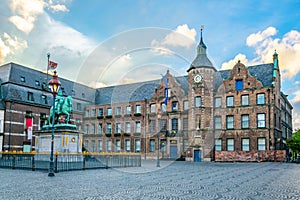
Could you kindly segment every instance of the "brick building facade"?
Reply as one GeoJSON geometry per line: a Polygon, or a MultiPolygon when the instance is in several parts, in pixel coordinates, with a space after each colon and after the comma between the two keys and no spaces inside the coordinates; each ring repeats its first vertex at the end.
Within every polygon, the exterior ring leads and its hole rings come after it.
{"type": "MultiPolygon", "coordinates": [[[[273,63],[250,66],[246,66],[239,62],[230,70],[216,70],[206,53],[206,46],[201,35],[200,43],[197,48],[197,56],[187,69],[187,75],[175,77],[168,70],[162,79],[131,84],[127,84],[95,89],[60,78],[64,95],[71,95],[73,99],[73,120],[84,133],[84,146],[86,150],[94,152],[108,151],[117,152],[140,152],[145,159],[156,159],[158,147],[161,151],[160,157],[174,159],[182,156],[191,161],[229,161],[244,160],[253,161],[258,159],[273,160],[276,156],[284,159],[285,141],[292,135],[292,107],[285,95],[281,91],[280,73],[277,52],[273,56],[273,63]],[[157,140],[160,133],[160,142],[157,140]]],[[[52,99],[51,93],[44,87],[47,77],[44,73],[11,63],[0,67],[2,103],[2,110],[4,114],[3,124],[2,145],[2,150],[22,149],[22,145],[26,140],[26,131],[24,127],[24,119],[29,116],[34,116],[34,131],[39,129],[48,115],[52,99]]]]}

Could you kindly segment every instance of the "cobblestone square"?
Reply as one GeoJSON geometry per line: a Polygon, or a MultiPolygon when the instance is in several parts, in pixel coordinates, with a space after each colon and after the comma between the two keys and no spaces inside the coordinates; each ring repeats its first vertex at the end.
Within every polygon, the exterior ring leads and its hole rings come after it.
{"type": "Polygon", "coordinates": [[[300,165],[285,163],[199,163],[179,162],[161,161],[161,168],[156,168],[156,161],[143,161],[141,168],[130,168],[108,169],[77,171],[62,172],[55,174],[55,177],[48,177],[47,172],[5,169],[0,169],[0,199],[12,200],[25,199],[82,199],[86,200],[109,199],[265,199],[300,199],[300,165]]]}

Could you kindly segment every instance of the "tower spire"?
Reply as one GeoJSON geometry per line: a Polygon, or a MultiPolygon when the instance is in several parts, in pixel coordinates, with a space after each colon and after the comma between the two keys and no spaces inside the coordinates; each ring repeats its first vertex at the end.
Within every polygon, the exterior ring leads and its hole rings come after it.
{"type": "Polygon", "coordinates": [[[207,48],[203,41],[203,35],[204,25],[201,25],[200,30],[201,31],[200,34],[200,42],[197,48],[197,54],[206,54],[206,48],[207,48]]]}

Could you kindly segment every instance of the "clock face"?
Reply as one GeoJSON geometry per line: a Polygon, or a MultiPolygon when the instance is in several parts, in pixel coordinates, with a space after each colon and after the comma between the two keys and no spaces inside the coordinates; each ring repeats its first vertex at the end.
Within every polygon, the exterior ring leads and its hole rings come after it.
{"type": "Polygon", "coordinates": [[[202,76],[198,74],[194,76],[194,82],[196,83],[200,83],[202,80],[202,76]]]}

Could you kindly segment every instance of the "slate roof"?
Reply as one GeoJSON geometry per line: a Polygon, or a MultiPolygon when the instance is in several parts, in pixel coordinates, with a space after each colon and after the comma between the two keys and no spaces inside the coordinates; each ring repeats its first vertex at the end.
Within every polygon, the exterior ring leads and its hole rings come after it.
{"type": "Polygon", "coordinates": [[[189,85],[188,80],[188,76],[186,75],[187,76],[183,76],[175,77],[175,81],[176,80],[178,84],[180,84],[181,87],[184,91],[187,96],[188,94],[189,85]]]}
{"type": "MultiPolygon", "coordinates": [[[[264,64],[252,66],[249,66],[247,67],[249,72],[251,76],[256,76],[258,80],[262,83],[263,87],[267,87],[272,86],[273,78],[273,63],[268,63],[270,64],[264,64]]],[[[215,73],[215,90],[217,90],[222,83],[222,81],[228,79],[230,75],[231,70],[222,70],[215,73]]]]}
{"type": "MultiPolygon", "coordinates": [[[[24,102],[29,103],[39,104],[45,106],[52,106],[52,94],[46,90],[43,89],[43,83],[47,83],[52,77],[49,73],[47,81],[47,74],[42,72],[13,63],[9,63],[0,67],[0,76],[2,83],[2,90],[3,100],[20,101],[24,102]],[[41,95],[47,95],[48,104],[43,103],[41,99],[41,95]],[[34,101],[28,101],[28,92],[32,92],[34,97],[34,101]],[[21,77],[23,77],[25,81],[21,81],[21,77]]],[[[79,102],[82,104],[87,104],[94,103],[95,97],[95,89],[89,87],[81,84],[75,83],[72,81],[59,77],[59,81],[60,81],[64,90],[64,95],[68,95],[72,96],[75,102],[79,102]]]]}
{"type": "Polygon", "coordinates": [[[153,94],[154,94],[155,90],[158,86],[162,80],[158,80],[148,81],[122,85],[106,87],[104,88],[100,88],[96,90],[95,104],[98,105],[102,105],[116,103],[122,103],[134,101],[139,101],[147,99],[151,99],[153,94]]]}

